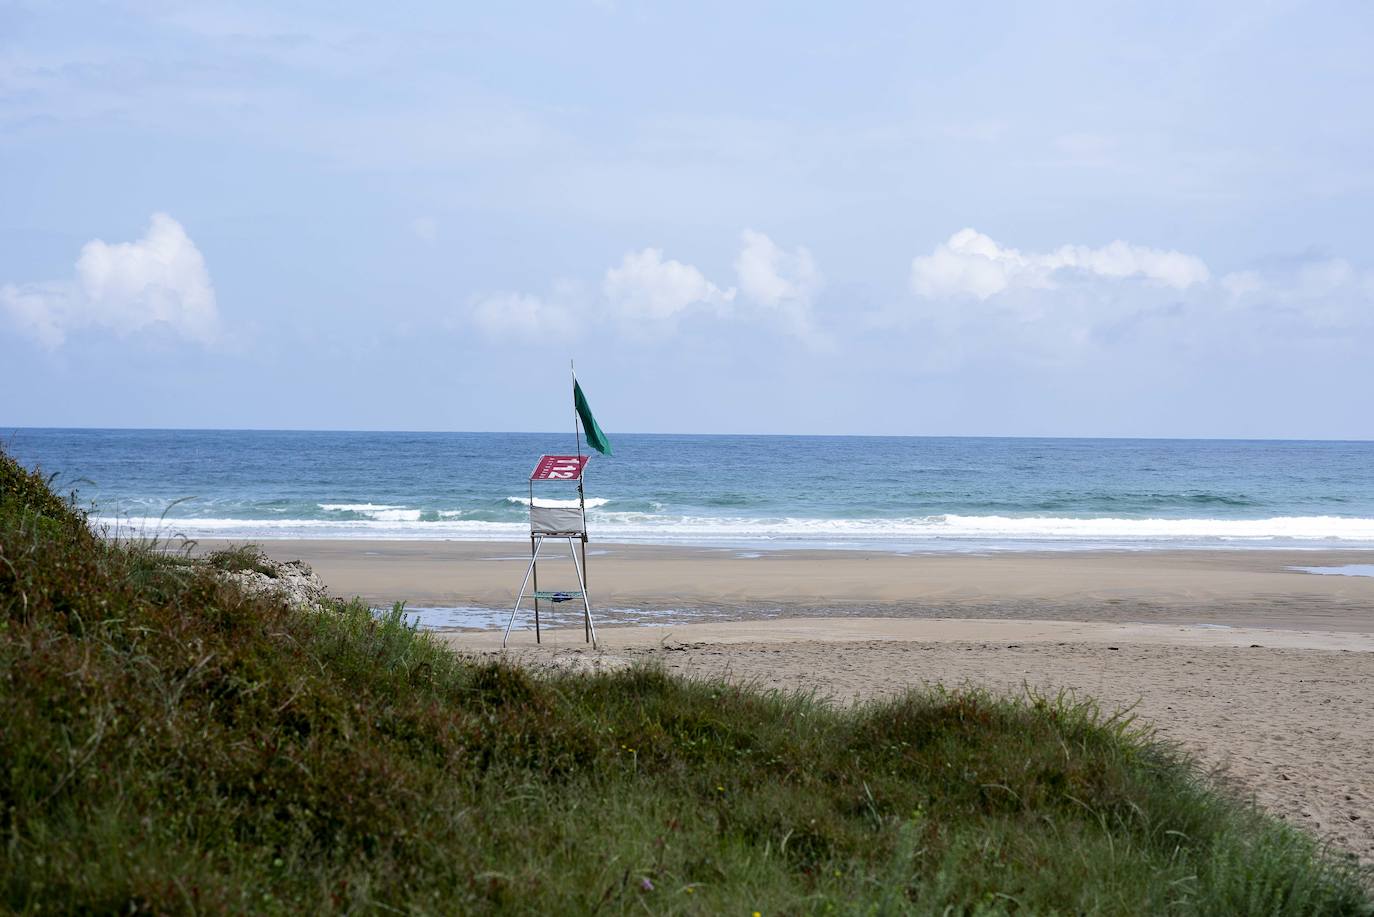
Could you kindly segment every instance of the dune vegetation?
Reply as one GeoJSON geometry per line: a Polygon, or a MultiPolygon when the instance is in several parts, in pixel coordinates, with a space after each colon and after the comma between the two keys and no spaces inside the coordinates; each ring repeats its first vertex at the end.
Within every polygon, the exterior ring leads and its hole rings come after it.
{"type": "Polygon", "coordinates": [[[18,912],[386,912],[1096,914],[1372,914],[1367,873],[1223,789],[1127,716],[1104,715],[1089,701],[1060,697],[1000,698],[972,691],[932,691],[854,707],[723,683],[674,679],[652,668],[597,674],[540,672],[457,656],[406,625],[398,609],[380,614],[355,601],[302,610],[270,595],[249,595],[223,577],[222,569],[262,563],[254,551],[224,553],[207,564],[157,544],[111,542],[92,534],[74,499],[59,498],[43,477],[0,455],[0,906],[18,912]]]}

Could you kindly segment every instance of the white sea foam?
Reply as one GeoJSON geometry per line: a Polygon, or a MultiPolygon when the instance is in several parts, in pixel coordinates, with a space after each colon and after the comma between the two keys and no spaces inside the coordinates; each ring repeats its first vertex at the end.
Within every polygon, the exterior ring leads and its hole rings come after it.
{"type": "Polygon", "coordinates": [[[389,509],[364,513],[371,519],[383,522],[417,522],[421,519],[422,511],[417,509],[389,509]]]}
{"type": "Polygon", "coordinates": [[[405,507],[394,505],[374,504],[369,502],[358,504],[318,504],[319,508],[326,511],[357,512],[364,512],[401,509],[405,507]]]}
{"type": "MultiPolygon", "coordinates": [[[[658,515],[649,513],[605,512],[590,514],[592,534],[597,540],[695,544],[799,545],[909,547],[962,550],[980,548],[1027,549],[1044,546],[1070,548],[1108,546],[1135,547],[1219,546],[1236,547],[1318,547],[1330,545],[1374,547],[1374,518],[1322,517],[1276,517],[1264,519],[1145,519],[937,515],[896,519],[754,518],[658,515]]],[[[528,536],[528,527],[525,521],[487,522],[446,516],[422,522],[420,510],[376,507],[358,511],[365,519],[316,520],[174,519],[97,519],[97,524],[118,525],[124,531],[230,538],[346,538],[496,540],[528,536]]]]}
{"type": "Polygon", "coordinates": [[[371,520],[383,522],[418,522],[422,516],[422,511],[418,509],[412,509],[401,506],[366,503],[362,504],[318,504],[320,508],[327,511],[350,512],[360,514],[371,520]]]}
{"type": "MultiPolygon", "coordinates": [[[[561,500],[557,499],[535,498],[534,505],[543,508],[577,508],[580,504],[577,499],[571,499],[561,500]]],[[[585,501],[586,508],[598,508],[606,505],[611,501],[606,498],[590,498],[585,501]]],[[[531,505],[528,497],[509,496],[505,498],[508,503],[526,506],[531,505]]]]}

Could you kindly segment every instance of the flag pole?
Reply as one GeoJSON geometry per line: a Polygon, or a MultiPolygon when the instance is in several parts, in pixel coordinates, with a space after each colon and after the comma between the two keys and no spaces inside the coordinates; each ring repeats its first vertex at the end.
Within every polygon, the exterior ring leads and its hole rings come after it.
{"type": "MultiPolygon", "coordinates": [[[[584,606],[584,634],[586,641],[594,643],[594,626],[591,620],[589,601],[587,597],[587,583],[588,573],[586,559],[586,547],[587,541],[585,496],[583,475],[579,473],[577,481],[577,489],[582,522],[581,545],[581,566],[578,571],[584,606]]],[[[574,385],[573,397],[575,442],[579,459],[581,455],[581,448],[576,394],[577,386],[574,360],[570,358],[570,371],[574,385]]],[[[574,547],[573,552],[574,567],[577,568],[577,551],[574,547]]]]}
{"type": "MultiPolygon", "coordinates": [[[[575,395],[577,382],[576,378],[574,361],[570,359],[570,370],[574,384],[574,395],[573,399],[574,415],[574,427],[576,447],[576,453],[579,457],[581,453],[579,422],[575,395]]],[[[579,480],[579,491],[581,490],[580,479],[579,480]]]]}

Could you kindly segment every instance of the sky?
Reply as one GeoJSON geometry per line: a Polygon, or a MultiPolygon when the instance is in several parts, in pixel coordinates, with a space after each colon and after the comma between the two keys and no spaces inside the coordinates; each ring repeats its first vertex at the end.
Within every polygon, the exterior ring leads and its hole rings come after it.
{"type": "Polygon", "coordinates": [[[1374,439],[1374,6],[1365,2],[906,4],[567,2],[563,4],[0,2],[0,426],[558,431],[571,423],[569,360],[606,432],[1180,436],[1374,439]]]}

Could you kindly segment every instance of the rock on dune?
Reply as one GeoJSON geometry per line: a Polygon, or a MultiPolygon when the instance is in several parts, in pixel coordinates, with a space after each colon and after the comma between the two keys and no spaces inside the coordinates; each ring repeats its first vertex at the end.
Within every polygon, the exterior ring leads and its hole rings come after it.
{"type": "Polygon", "coordinates": [[[253,570],[229,572],[222,574],[228,579],[236,583],[249,594],[276,594],[293,607],[302,607],[318,610],[322,608],[328,597],[324,584],[308,564],[299,560],[280,562],[265,559],[261,562],[274,570],[274,576],[253,570]]]}

